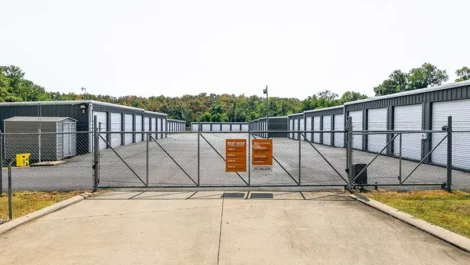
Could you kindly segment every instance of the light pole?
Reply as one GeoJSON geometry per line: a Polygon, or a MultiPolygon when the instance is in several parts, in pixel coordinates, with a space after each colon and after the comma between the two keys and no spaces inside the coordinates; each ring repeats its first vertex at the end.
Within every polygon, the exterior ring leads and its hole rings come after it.
{"type": "MultiPolygon", "coordinates": [[[[267,84],[265,89],[263,89],[263,94],[266,94],[266,105],[267,103],[266,110],[266,131],[268,131],[269,125],[268,126],[269,120],[269,102],[268,91],[268,87],[267,84]]],[[[269,138],[269,133],[266,133],[267,138],[269,138]]]]}

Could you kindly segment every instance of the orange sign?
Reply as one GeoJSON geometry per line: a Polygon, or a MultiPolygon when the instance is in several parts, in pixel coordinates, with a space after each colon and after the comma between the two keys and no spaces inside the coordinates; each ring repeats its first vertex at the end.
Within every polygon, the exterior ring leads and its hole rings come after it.
{"type": "Polygon", "coordinates": [[[252,142],[252,160],[253,170],[272,170],[273,158],[273,150],[272,139],[253,139],[252,142]]]}
{"type": "Polygon", "coordinates": [[[226,139],[226,172],[246,172],[246,152],[247,154],[246,147],[246,143],[247,143],[246,139],[226,139]]]}

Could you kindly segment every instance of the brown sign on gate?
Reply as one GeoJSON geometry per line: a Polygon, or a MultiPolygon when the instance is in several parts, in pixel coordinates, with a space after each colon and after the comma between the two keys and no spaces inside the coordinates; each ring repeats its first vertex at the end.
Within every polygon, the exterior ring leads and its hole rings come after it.
{"type": "Polygon", "coordinates": [[[273,158],[273,148],[272,139],[252,139],[252,163],[254,171],[268,171],[272,170],[273,158]]]}
{"type": "Polygon", "coordinates": [[[246,145],[247,143],[246,139],[226,139],[226,172],[246,172],[247,168],[246,163],[246,145]]]}

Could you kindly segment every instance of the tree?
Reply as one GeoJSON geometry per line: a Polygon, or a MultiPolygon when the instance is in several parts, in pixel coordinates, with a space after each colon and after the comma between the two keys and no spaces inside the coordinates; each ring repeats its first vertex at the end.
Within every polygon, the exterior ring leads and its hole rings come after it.
{"type": "Polygon", "coordinates": [[[379,85],[373,89],[375,93],[375,95],[384,95],[396,93],[407,90],[408,82],[408,74],[405,73],[400,70],[394,70],[390,75],[388,79],[383,81],[382,84],[379,85]]]}
{"type": "Polygon", "coordinates": [[[348,91],[344,93],[340,99],[341,104],[345,104],[344,103],[368,98],[368,96],[364,94],[360,94],[359,92],[349,91],[348,91]]]}
{"type": "Polygon", "coordinates": [[[411,90],[425,88],[432,86],[440,85],[444,82],[448,80],[448,76],[445,70],[440,70],[435,66],[429,63],[425,63],[420,67],[411,69],[408,75],[409,88],[406,90],[411,90]]]}
{"type": "Polygon", "coordinates": [[[412,69],[407,73],[405,73],[400,70],[396,70],[392,72],[387,80],[385,80],[380,84],[374,88],[375,95],[384,95],[402,92],[405,91],[418,89],[425,88],[431,86],[440,85],[444,82],[448,80],[448,76],[445,70],[440,70],[435,66],[429,63],[424,63],[421,67],[412,69]]]}
{"type": "Polygon", "coordinates": [[[338,96],[338,94],[334,93],[329,90],[324,90],[326,91],[322,91],[316,94],[319,96],[317,97],[329,100],[333,100],[337,98],[338,96]]]}
{"type": "Polygon", "coordinates": [[[455,72],[458,78],[454,81],[456,82],[459,82],[467,80],[470,80],[470,68],[469,68],[465,66],[460,69],[459,69],[455,72]]]}

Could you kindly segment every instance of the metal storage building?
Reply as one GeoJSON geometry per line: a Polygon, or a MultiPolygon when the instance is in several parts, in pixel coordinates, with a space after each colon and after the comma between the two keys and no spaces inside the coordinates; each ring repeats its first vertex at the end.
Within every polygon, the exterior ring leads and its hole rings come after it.
{"type": "MultiPolygon", "coordinates": [[[[304,131],[305,129],[305,125],[304,121],[305,121],[304,113],[297,113],[288,116],[289,122],[289,131],[304,131]]],[[[291,133],[293,132],[289,133],[289,138],[294,139],[299,139],[299,134],[297,133],[291,133]]],[[[301,139],[302,138],[304,137],[300,135],[301,139]]]]}
{"type": "MultiPolygon", "coordinates": [[[[470,81],[465,81],[433,87],[415,90],[346,103],[344,107],[345,113],[353,118],[353,130],[442,130],[443,126],[447,125],[447,116],[453,116],[453,131],[470,131],[470,81]]],[[[427,133],[403,134],[402,157],[412,160],[420,160],[438,144],[443,136],[427,133]]],[[[468,157],[470,146],[467,134],[461,133],[455,133],[453,139],[453,165],[457,168],[470,169],[470,163],[468,157]]],[[[377,152],[384,147],[387,141],[391,140],[391,135],[364,135],[354,142],[354,148],[371,152],[377,152]]],[[[446,165],[446,139],[425,162],[442,165],[446,165]]],[[[387,154],[394,154],[394,149],[398,149],[396,140],[393,145],[387,149],[387,154]]]]}
{"type": "MultiPolygon", "coordinates": [[[[74,100],[70,101],[51,101],[29,102],[8,102],[0,103],[0,129],[4,131],[3,120],[16,116],[51,117],[56,117],[60,116],[69,117],[76,120],[76,127],[78,132],[83,131],[93,131],[93,117],[96,116],[101,130],[101,135],[113,147],[134,143],[142,141],[142,134],[138,133],[132,133],[128,134],[122,132],[137,132],[150,131],[150,128],[155,128],[155,132],[165,131],[166,125],[167,115],[162,113],[146,111],[144,109],[114,104],[90,100],[74,100]],[[157,121],[156,127],[152,126],[152,121],[157,121]]],[[[77,154],[83,154],[92,151],[92,134],[77,134],[77,140],[76,149],[77,154]]],[[[100,148],[107,148],[107,142],[100,140],[100,148]]],[[[160,137],[166,137],[162,133],[160,137]]]]}
{"type": "Polygon", "coordinates": [[[267,123],[266,120],[268,118],[262,118],[249,122],[250,126],[250,131],[262,131],[254,134],[261,137],[276,138],[284,137],[288,137],[287,131],[289,130],[288,125],[288,119],[287,115],[282,117],[269,117],[267,123]],[[267,133],[261,133],[265,131],[271,131],[267,133]],[[274,132],[276,131],[283,131],[281,132],[274,132]],[[256,128],[259,127],[259,129],[256,128]]]}
{"type": "Polygon", "coordinates": [[[247,122],[194,122],[192,123],[191,124],[191,129],[192,131],[213,132],[239,132],[244,131],[248,132],[249,128],[249,123],[247,122]]]}
{"type": "Polygon", "coordinates": [[[181,120],[169,119],[168,120],[168,131],[173,132],[178,132],[185,131],[185,126],[186,122],[181,120]]]}
{"type": "Polygon", "coordinates": [[[3,123],[3,127],[5,131],[4,140],[5,155],[7,160],[15,158],[16,154],[25,153],[30,153],[30,162],[45,161],[54,161],[59,160],[76,155],[76,120],[68,117],[41,117],[17,116],[11,118],[5,119],[3,123]],[[23,134],[25,133],[33,133],[31,134],[23,134]],[[35,134],[40,132],[42,134],[35,134]]]}
{"type": "Polygon", "coordinates": [[[345,138],[344,131],[344,127],[343,106],[336,106],[332,107],[305,111],[303,113],[305,117],[305,131],[314,131],[313,133],[306,133],[306,136],[309,141],[326,145],[340,147],[344,147],[344,142],[345,138]],[[320,133],[316,133],[315,131],[329,131],[331,132],[320,133]],[[340,131],[337,133],[332,133],[331,131],[340,131]]]}

